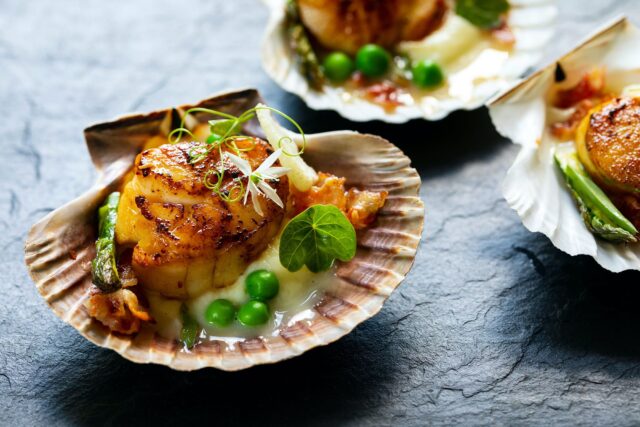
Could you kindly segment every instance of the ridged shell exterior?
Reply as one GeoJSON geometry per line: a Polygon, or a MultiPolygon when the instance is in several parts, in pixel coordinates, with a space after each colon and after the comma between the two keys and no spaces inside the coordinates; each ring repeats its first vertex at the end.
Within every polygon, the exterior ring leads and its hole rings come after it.
{"type": "Polygon", "coordinates": [[[507,174],[503,184],[503,194],[507,202],[518,214],[529,231],[544,233],[557,248],[571,255],[590,255],[604,268],[614,272],[626,270],[640,270],[640,244],[613,244],[595,237],[586,227],[560,173],[554,163],[552,149],[556,143],[550,139],[546,131],[548,125],[546,95],[554,83],[556,63],[560,63],[568,81],[577,81],[587,70],[605,65],[610,84],[617,85],[610,79],[619,79],[625,75],[631,81],[640,82],[640,56],[636,53],[640,42],[640,31],[624,18],[619,18],[589,37],[569,53],[515,86],[490,103],[490,115],[498,131],[523,147],[507,174]]]}
{"type": "MultiPolygon", "coordinates": [[[[84,132],[92,159],[100,174],[98,182],[85,194],[49,214],[33,226],[27,238],[25,256],[28,269],[40,293],[57,315],[77,329],[82,335],[99,346],[111,348],[133,362],[162,364],[178,370],[193,370],[209,366],[234,372],[257,364],[272,363],[296,356],[314,347],[330,343],[347,334],[357,325],[378,312],[389,295],[401,282],[412,266],[423,228],[424,205],[418,196],[421,180],[416,170],[410,167],[410,160],[396,147],[382,138],[346,131],[309,135],[304,159],[317,169],[347,177],[348,184],[371,190],[388,190],[389,197],[375,224],[359,234],[357,255],[352,261],[340,264],[337,269],[337,279],[314,309],[317,315],[310,321],[302,321],[280,330],[278,337],[248,339],[232,345],[217,341],[199,345],[189,352],[182,351],[178,344],[146,331],[132,337],[115,334],[88,316],[83,304],[91,286],[90,262],[95,253],[96,208],[130,168],[135,157],[148,137],[159,132],[167,132],[189,106],[160,111],[144,115],[133,115],[90,127],[84,132]]],[[[237,115],[260,102],[259,94],[254,89],[219,95],[196,105],[220,110],[237,115]]],[[[259,135],[261,130],[252,121],[245,129],[245,133],[259,135]]],[[[196,116],[195,120],[206,120],[205,116],[196,116]]]]}
{"type": "Polygon", "coordinates": [[[475,84],[471,95],[464,98],[450,95],[441,98],[433,97],[423,105],[401,106],[392,113],[385,112],[383,108],[361,99],[353,98],[348,101],[343,100],[341,89],[327,86],[323,92],[313,91],[298,70],[284,30],[285,15],[284,10],[285,0],[263,0],[270,12],[270,19],[263,42],[262,51],[263,67],[273,80],[285,90],[301,97],[310,108],[317,110],[334,110],[347,119],[358,122],[376,120],[392,123],[403,123],[413,119],[423,118],[431,121],[440,120],[456,110],[473,110],[483,105],[495,94],[507,88],[529,69],[537,65],[543,56],[545,48],[553,37],[557,12],[556,0],[509,0],[512,7],[509,17],[509,24],[516,37],[516,43],[505,66],[500,70],[500,74],[475,84]]]}

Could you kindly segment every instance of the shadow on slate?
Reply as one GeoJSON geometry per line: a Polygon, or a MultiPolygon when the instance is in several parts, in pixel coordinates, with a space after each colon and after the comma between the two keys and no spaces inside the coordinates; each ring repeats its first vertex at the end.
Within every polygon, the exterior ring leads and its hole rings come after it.
{"type": "Polygon", "coordinates": [[[529,331],[529,341],[525,342],[524,357],[530,354],[528,364],[542,364],[563,370],[570,374],[579,374],[587,366],[598,366],[601,360],[605,370],[611,368],[613,376],[640,377],[640,368],[636,363],[640,358],[640,334],[637,326],[640,322],[640,312],[637,305],[640,300],[640,272],[612,273],[600,267],[591,257],[585,256],[572,257],[556,249],[545,236],[538,233],[530,233],[511,247],[514,251],[504,258],[514,271],[509,275],[518,278],[502,291],[503,303],[498,305],[497,322],[499,327],[529,331]],[[516,271],[519,265],[512,257],[527,257],[534,269],[516,271]],[[565,363],[569,357],[582,359],[581,363],[565,363]],[[633,369],[623,368],[628,362],[633,369]],[[621,362],[608,365],[606,361],[621,362]]]}
{"type": "MultiPolygon", "coordinates": [[[[85,425],[179,425],[206,420],[213,425],[294,425],[302,419],[311,424],[324,424],[341,419],[356,419],[385,398],[385,388],[398,379],[395,373],[397,353],[395,348],[400,342],[381,343],[380,336],[389,336],[390,322],[378,317],[361,326],[349,336],[332,345],[312,350],[299,357],[273,365],[258,366],[243,371],[231,373],[209,369],[186,373],[155,365],[137,365],[125,360],[111,350],[93,350],[86,354],[78,353],[78,363],[91,364],[84,369],[76,369],[75,363],[60,364],[40,380],[39,387],[45,395],[49,394],[48,405],[54,419],[85,425]]],[[[77,345],[84,348],[85,344],[81,338],[77,345]]]]}
{"type": "Polygon", "coordinates": [[[334,111],[316,111],[309,109],[303,101],[294,95],[285,94],[280,104],[284,111],[296,111],[295,118],[306,133],[314,133],[338,130],[352,130],[384,137],[397,146],[411,159],[413,165],[424,179],[442,174],[452,174],[459,167],[470,161],[488,159],[497,151],[504,148],[509,142],[495,131],[486,108],[469,111],[456,111],[445,119],[435,122],[420,120],[413,120],[404,124],[390,124],[378,121],[361,123],[348,121],[334,111]],[[483,135],[483,139],[479,139],[477,135],[483,135]]]}

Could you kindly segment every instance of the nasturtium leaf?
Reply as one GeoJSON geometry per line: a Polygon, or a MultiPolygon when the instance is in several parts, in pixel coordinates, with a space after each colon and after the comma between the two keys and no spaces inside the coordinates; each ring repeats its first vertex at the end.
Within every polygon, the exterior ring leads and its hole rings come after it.
{"type": "Polygon", "coordinates": [[[306,265],[313,273],[328,270],[336,259],[343,261],[349,261],[355,256],[356,248],[356,234],[352,225],[339,208],[331,205],[313,205],[295,217],[288,223],[283,232],[280,241],[279,256],[281,264],[290,271],[297,271],[306,265]]]}
{"type": "Polygon", "coordinates": [[[494,28],[500,25],[501,21],[501,15],[505,13],[509,10],[510,6],[508,0],[457,0],[456,5],[456,13],[460,16],[468,21],[475,26],[486,29],[494,28]]]}

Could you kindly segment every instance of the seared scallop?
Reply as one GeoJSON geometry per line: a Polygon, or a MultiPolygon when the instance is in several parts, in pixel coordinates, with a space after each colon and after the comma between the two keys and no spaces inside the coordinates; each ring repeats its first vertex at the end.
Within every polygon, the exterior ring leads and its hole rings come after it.
{"type": "MultiPolygon", "coordinates": [[[[214,150],[201,161],[190,162],[190,155],[197,154],[202,147],[200,143],[186,142],[173,145],[169,144],[143,151],[136,159],[133,177],[124,187],[118,211],[116,238],[119,245],[133,248],[132,265],[140,283],[146,289],[156,291],[166,296],[181,298],[192,297],[214,287],[222,287],[233,283],[251,261],[264,250],[279,231],[285,211],[269,199],[257,195],[263,215],[257,214],[250,200],[244,205],[243,200],[227,201],[205,185],[205,179],[214,184],[218,177],[207,172],[225,169],[219,192],[231,199],[237,198],[239,191],[237,178],[246,187],[247,183],[237,168],[225,159],[223,169],[218,149],[214,150]]],[[[238,148],[253,149],[238,152],[240,156],[246,159],[254,171],[272,152],[271,146],[259,139],[247,138],[236,141],[238,148]]],[[[269,183],[285,203],[288,196],[288,179],[284,176],[269,183]]]]}
{"type": "Polygon", "coordinates": [[[580,159],[592,176],[604,184],[619,190],[634,192],[640,191],[640,98],[622,97],[604,103],[592,110],[583,120],[577,132],[576,140],[580,159]]]}
{"type": "Polygon", "coordinates": [[[325,48],[354,54],[360,47],[368,43],[376,43],[390,48],[401,41],[422,39],[438,27],[446,10],[445,0],[298,0],[301,18],[305,26],[325,48]]]}

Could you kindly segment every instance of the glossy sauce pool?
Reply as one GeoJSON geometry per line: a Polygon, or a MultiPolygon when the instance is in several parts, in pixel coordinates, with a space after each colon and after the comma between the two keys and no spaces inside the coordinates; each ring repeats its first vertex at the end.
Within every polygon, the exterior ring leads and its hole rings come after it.
{"type": "MultiPolygon", "coordinates": [[[[325,291],[335,279],[335,268],[323,273],[312,273],[305,267],[296,272],[290,272],[283,267],[279,261],[278,246],[279,241],[277,238],[259,257],[249,265],[244,273],[229,287],[213,289],[185,302],[191,315],[196,319],[202,329],[199,341],[220,340],[232,345],[239,341],[260,336],[277,336],[282,328],[300,321],[311,321],[316,315],[313,308],[321,299],[325,291]],[[228,327],[219,327],[209,324],[205,318],[205,310],[211,302],[220,298],[228,299],[238,308],[249,300],[244,283],[247,275],[258,269],[266,269],[275,273],[279,280],[280,286],[278,296],[267,302],[271,315],[269,321],[264,325],[253,327],[244,326],[236,320],[228,327]]],[[[147,294],[151,308],[151,312],[156,322],[155,328],[159,335],[169,339],[179,339],[181,324],[180,308],[183,302],[165,298],[156,294],[147,294]]]]}
{"type": "MultiPolygon", "coordinates": [[[[351,102],[360,99],[379,105],[391,112],[397,107],[410,106],[417,106],[427,113],[437,110],[438,105],[448,99],[453,100],[464,105],[473,101],[477,95],[477,86],[484,82],[496,79],[502,72],[512,52],[512,47],[503,45],[498,42],[488,33],[478,31],[477,36],[461,47],[454,53],[440,50],[432,52],[445,73],[445,81],[440,87],[429,89],[421,89],[408,80],[391,78],[383,81],[362,82],[357,78],[349,80],[342,86],[333,86],[344,102],[351,102]],[[391,95],[394,101],[390,103],[378,102],[371,99],[370,90],[382,84],[387,84],[395,91],[391,95]]],[[[451,39],[470,36],[462,34],[457,34],[459,27],[455,26],[445,25],[426,38],[445,36],[451,39]]],[[[448,19],[460,19],[455,16],[448,19]]]]}

